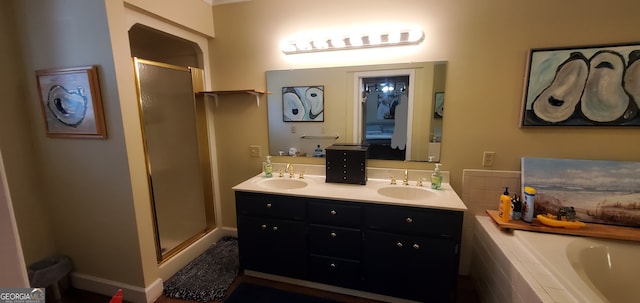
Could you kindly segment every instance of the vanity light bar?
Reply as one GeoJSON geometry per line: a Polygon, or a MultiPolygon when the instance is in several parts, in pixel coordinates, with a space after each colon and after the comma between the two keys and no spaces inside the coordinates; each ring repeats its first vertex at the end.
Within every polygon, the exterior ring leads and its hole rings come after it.
{"type": "Polygon", "coordinates": [[[424,40],[424,33],[420,30],[403,30],[394,32],[380,33],[374,33],[353,35],[328,38],[304,39],[293,41],[289,41],[282,44],[281,51],[285,54],[292,54],[328,51],[382,47],[406,45],[416,45],[420,43],[424,40]]]}

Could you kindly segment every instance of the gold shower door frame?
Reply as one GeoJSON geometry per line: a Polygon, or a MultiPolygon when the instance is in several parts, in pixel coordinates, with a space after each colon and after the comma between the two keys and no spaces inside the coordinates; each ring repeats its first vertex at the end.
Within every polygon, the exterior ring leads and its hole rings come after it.
{"type": "MultiPolygon", "coordinates": [[[[214,195],[213,190],[205,104],[202,98],[195,98],[195,92],[204,91],[204,71],[198,68],[177,66],[133,57],[144,149],[154,226],[157,259],[160,264],[179,252],[215,228],[214,213],[214,195]],[[190,79],[161,83],[167,79],[160,79],[161,85],[156,91],[149,91],[148,82],[144,77],[145,69],[153,69],[171,74],[189,73],[190,79]],[[193,120],[170,126],[169,131],[155,135],[154,130],[162,129],[172,117],[166,114],[189,110],[186,105],[191,105],[193,112],[193,120]],[[189,96],[192,103],[183,102],[178,106],[172,102],[178,92],[166,91],[167,87],[181,81],[186,82],[191,81],[189,96]],[[178,234],[180,228],[193,224],[201,223],[204,219],[204,225],[191,226],[189,236],[181,235],[177,244],[173,245],[177,240],[163,240],[163,234],[178,234]],[[178,200],[171,196],[179,192],[187,196],[198,195],[191,200],[201,200],[200,205],[183,205],[184,200],[178,200]],[[168,154],[167,150],[189,148],[185,141],[191,142],[195,141],[195,147],[178,157],[168,154]],[[170,222],[169,218],[189,211],[198,218],[177,222],[170,222]],[[181,129],[188,131],[178,137],[179,141],[172,140],[168,132],[181,129]],[[167,168],[163,162],[169,158],[178,162],[185,161],[186,163],[167,168]],[[183,170],[187,167],[191,168],[187,175],[171,176],[171,172],[183,170]],[[154,111],[162,100],[165,101],[165,108],[154,111]],[[188,124],[192,124],[194,132],[190,133],[188,124]],[[187,182],[197,178],[198,174],[200,182],[187,182]],[[166,248],[166,242],[172,242],[171,247],[166,248]]],[[[187,86],[183,85],[180,89],[184,89],[186,94],[187,86]]]]}

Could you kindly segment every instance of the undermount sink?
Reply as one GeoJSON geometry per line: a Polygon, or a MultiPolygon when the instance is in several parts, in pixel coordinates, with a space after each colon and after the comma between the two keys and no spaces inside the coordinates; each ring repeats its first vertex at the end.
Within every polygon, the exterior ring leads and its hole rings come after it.
{"type": "Polygon", "coordinates": [[[397,186],[388,186],[377,189],[378,194],[391,198],[409,200],[420,200],[427,199],[433,196],[434,193],[424,188],[417,187],[397,186]]]}
{"type": "Polygon", "coordinates": [[[260,186],[266,189],[299,189],[308,186],[308,183],[305,181],[300,179],[282,178],[270,178],[266,179],[263,179],[257,182],[259,186],[260,186]]]}

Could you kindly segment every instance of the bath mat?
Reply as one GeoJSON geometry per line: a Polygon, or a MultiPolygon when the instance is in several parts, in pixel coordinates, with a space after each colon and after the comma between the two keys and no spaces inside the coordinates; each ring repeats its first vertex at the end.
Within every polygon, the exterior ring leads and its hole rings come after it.
{"type": "Polygon", "coordinates": [[[237,238],[231,237],[224,237],[192,261],[179,271],[166,282],[164,286],[164,295],[171,298],[202,302],[213,301],[217,301],[223,298],[227,289],[236,277],[238,273],[239,262],[237,238]]]}
{"type": "Polygon", "coordinates": [[[305,295],[259,285],[248,283],[239,283],[233,291],[222,303],[339,303],[341,302],[322,298],[305,295]]]}

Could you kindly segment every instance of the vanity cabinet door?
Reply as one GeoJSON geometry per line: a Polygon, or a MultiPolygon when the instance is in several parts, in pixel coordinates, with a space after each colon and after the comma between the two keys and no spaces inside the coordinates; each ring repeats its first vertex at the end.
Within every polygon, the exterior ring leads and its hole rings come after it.
{"type": "Polygon", "coordinates": [[[373,231],[364,231],[364,258],[363,262],[365,287],[369,291],[386,295],[424,302],[453,302],[455,297],[455,290],[457,278],[457,258],[456,243],[452,240],[415,236],[411,236],[373,231]]]}
{"type": "Polygon", "coordinates": [[[296,278],[304,278],[306,274],[307,253],[306,242],[306,227],[304,222],[260,217],[242,216],[238,217],[238,239],[240,259],[240,268],[296,278]]]}

